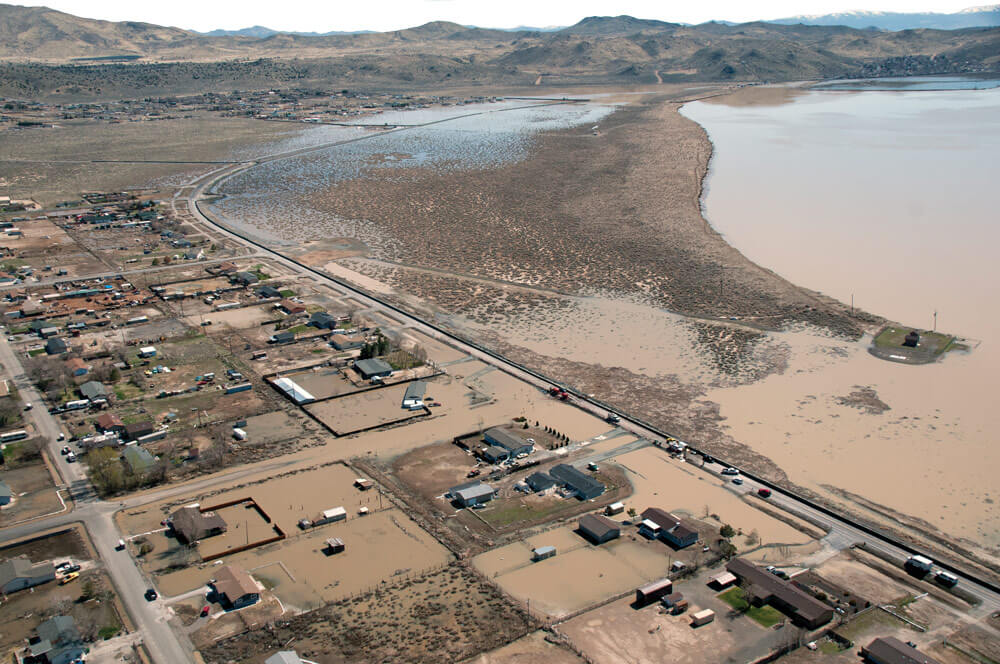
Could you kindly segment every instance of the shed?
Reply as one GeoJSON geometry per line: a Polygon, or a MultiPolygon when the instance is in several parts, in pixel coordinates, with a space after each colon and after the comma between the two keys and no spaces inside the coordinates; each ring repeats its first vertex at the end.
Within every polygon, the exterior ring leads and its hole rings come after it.
{"type": "MultiPolygon", "coordinates": [[[[263,285],[254,292],[258,297],[265,298],[276,298],[281,296],[280,291],[272,286],[268,285],[263,285]]],[[[302,307],[302,311],[304,311],[305,307],[302,307]]]]}
{"type": "Polygon", "coordinates": [[[724,571],[709,577],[708,583],[715,586],[720,589],[728,586],[737,582],[737,577],[731,573],[726,571],[724,571]]]}
{"type": "Polygon", "coordinates": [[[374,486],[374,482],[372,480],[365,478],[357,478],[354,482],[355,487],[362,491],[366,491],[370,489],[374,486]]]}
{"type": "Polygon", "coordinates": [[[424,381],[417,380],[409,383],[405,391],[401,407],[413,410],[419,409],[424,407],[424,397],[427,385],[424,381]]]}
{"type": "Polygon", "coordinates": [[[556,547],[552,546],[541,546],[532,550],[532,561],[541,561],[555,556],[557,552],[556,547]]]}
{"type": "Polygon", "coordinates": [[[231,279],[232,282],[247,286],[255,284],[259,282],[259,279],[256,274],[246,271],[241,271],[234,274],[231,279]]]}
{"type": "Polygon", "coordinates": [[[332,335],[331,342],[335,349],[342,351],[355,349],[364,346],[365,342],[364,338],[360,336],[348,336],[340,333],[332,335]]]}
{"type": "Polygon", "coordinates": [[[312,525],[317,526],[347,519],[347,513],[344,507],[336,507],[325,510],[312,519],[312,525]]]}
{"type": "Polygon", "coordinates": [[[672,592],[672,580],[665,578],[645,585],[636,589],[636,594],[635,603],[639,605],[644,605],[658,600],[672,592]]]}
{"type": "Polygon", "coordinates": [[[683,593],[678,592],[672,592],[662,597],[661,602],[665,608],[673,608],[676,604],[684,599],[683,593]]]}
{"type": "Polygon", "coordinates": [[[156,357],[157,353],[157,349],[153,346],[148,346],[140,348],[138,355],[142,358],[149,358],[156,357]]]}
{"type": "Polygon", "coordinates": [[[329,553],[333,554],[341,552],[345,550],[345,546],[343,540],[339,538],[330,538],[325,541],[326,546],[329,553]]]}
{"type": "Polygon", "coordinates": [[[918,651],[915,647],[909,645],[894,637],[879,637],[861,649],[861,653],[867,662],[874,664],[940,664],[938,660],[918,651]]]}
{"type": "Polygon", "coordinates": [[[479,504],[485,503],[493,499],[495,491],[492,487],[479,481],[475,481],[453,487],[449,491],[449,495],[460,504],[465,507],[470,507],[479,504]]]}
{"type": "Polygon", "coordinates": [[[386,377],[391,375],[393,371],[392,367],[385,361],[377,358],[370,358],[357,361],[354,366],[363,378],[367,380],[378,377],[386,377]]]}
{"type": "Polygon", "coordinates": [[[600,544],[620,537],[620,527],[618,523],[603,516],[588,514],[582,517],[578,523],[579,531],[586,537],[596,544],[600,544]]]}
{"type": "Polygon", "coordinates": [[[615,502],[605,507],[605,514],[610,516],[611,515],[615,515],[625,512],[625,505],[621,502],[615,502]]]}
{"type": "Polygon", "coordinates": [[[916,347],[919,342],[920,336],[915,330],[911,330],[905,337],[902,345],[908,347],[916,347]]]}
{"type": "Polygon", "coordinates": [[[290,331],[281,331],[283,332],[278,332],[270,337],[268,341],[273,344],[281,344],[293,342],[295,338],[295,333],[290,331]]]}

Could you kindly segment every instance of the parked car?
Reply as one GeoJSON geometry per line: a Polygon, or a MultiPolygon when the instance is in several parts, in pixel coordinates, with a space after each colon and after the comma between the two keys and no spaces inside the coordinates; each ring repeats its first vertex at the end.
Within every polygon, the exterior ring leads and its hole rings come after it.
{"type": "Polygon", "coordinates": [[[154,588],[149,588],[145,591],[144,595],[147,601],[152,601],[156,600],[158,596],[154,588]]]}
{"type": "Polygon", "coordinates": [[[71,452],[71,448],[68,446],[64,446],[61,450],[61,454],[63,455],[67,455],[71,452]]]}
{"type": "Polygon", "coordinates": [[[60,585],[64,585],[69,583],[75,580],[79,577],[79,572],[71,572],[62,577],[59,582],[60,585]]]}
{"type": "Polygon", "coordinates": [[[32,403],[28,402],[26,404],[25,402],[24,409],[26,411],[31,410],[33,407],[32,403]]]}
{"type": "Polygon", "coordinates": [[[66,459],[68,463],[72,463],[76,462],[77,458],[74,452],[71,451],[66,454],[66,459]]]}
{"type": "Polygon", "coordinates": [[[201,610],[200,615],[202,617],[206,617],[209,615],[210,611],[210,607],[209,605],[205,605],[201,610]]]}
{"type": "Polygon", "coordinates": [[[57,441],[60,441],[65,440],[65,433],[61,432],[60,432],[57,437],[57,441]]]}
{"type": "Polygon", "coordinates": [[[120,551],[124,551],[126,547],[125,542],[123,539],[119,539],[116,545],[115,549],[120,551]]]}

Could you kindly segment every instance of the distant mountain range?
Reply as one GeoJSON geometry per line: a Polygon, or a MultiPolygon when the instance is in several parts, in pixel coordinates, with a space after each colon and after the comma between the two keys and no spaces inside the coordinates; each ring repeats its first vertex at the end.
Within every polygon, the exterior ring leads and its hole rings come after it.
{"type": "Polygon", "coordinates": [[[797,16],[767,21],[771,23],[788,25],[799,24],[819,26],[842,26],[863,29],[875,28],[882,30],[894,31],[923,28],[948,30],[981,27],[993,27],[1000,26],[1000,4],[970,8],[954,13],[907,13],[856,11],[819,15],[797,16]]]}
{"type": "Polygon", "coordinates": [[[626,16],[593,16],[558,30],[503,30],[472,27],[441,21],[389,32],[302,34],[282,33],[258,26],[227,34],[206,34],[143,23],[96,21],[48,9],[0,5],[0,97],[77,99],[187,93],[211,90],[317,86],[402,88],[471,85],[488,87],[537,85],[638,84],[697,81],[782,81],[846,77],[991,72],[1000,72],[1000,28],[887,32],[838,26],[787,25],[763,22],[737,24],[711,22],[693,26],[626,16]]]}
{"type": "MultiPolygon", "coordinates": [[[[1000,4],[968,8],[954,13],[908,13],[865,11],[861,10],[820,15],[803,15],[764,21],[770,23],[785,25],[843,26],[859,29],[876,29],[892,31],[923,28],[932,29],[956,29],[1000,26],[1000,4]]],[[[261,26],[255,26],[238,30],[224,30],[220,29],[199,33],[209,37],[239,36],[264,38],[279,34],[313,37],[352,34],[369,34],[374,31],[344,31],[316,32],[280,31],[261,26]]],[[[665,25],[678,25],[661,21],[637,19],[630,17],[616,17],[616,26],[600,25],[600,30],[631,30],[636,32],[665,25]]],[[[553,26],[541,28],[525,26],[499,29],[508,32],[553,32],[573,30],[575,34],[583,34],[596,17],[590,17],[573,26],[553,26]]],[[[738,25],[734,21],[717,20],[711,22],[729,26],[738,25]]],[[[470,29],[477,26],[463,26],[470,29]]]]}

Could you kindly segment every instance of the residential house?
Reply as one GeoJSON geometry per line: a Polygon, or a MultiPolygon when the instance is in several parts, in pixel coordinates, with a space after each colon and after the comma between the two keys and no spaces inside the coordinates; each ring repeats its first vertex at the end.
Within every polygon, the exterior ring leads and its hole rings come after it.
{"type": "Polygon", "coordinates": [[[56,337],[50,337],[45,344],[45,352],[49,355],[59,355],[68,352],[68,347],[66,343],[62,338],[56,337]]]}
{"type": "Polygon", "coordinates": [[[484,439],[487,444],[504,448],[508,453],[510,457],[515,457],[520,454],[530,454],[533,450],[533,443],[528,442],[509,430],[497,427],[488,429],[484,433],[484,439]]]}
{"type": "Polygon", "coordinates": [[[203,512],[197,503],[179,508],[168,517],[167,523],[179,540],[190,544],[209,537],[227,532],[227,525],[224,519],[216,513],[211,511],[203,512]]]}
{"type": "Polygon", "coordinates": [[[495,446],[491,446],[481,450],[481,457],[487,462],[493,464],[499,464],[509,459],[509,454],[507,450],[501,447],[495,446]]]}
{"type": "Polygon", "coordinates": [[[66,367],[74,377],[83,376],[90,372],[91,368],[85,361],[80,358],[71,358],[65,362],[66,367]]]}
{"type": "MultiPolygon", "coordinates": [[[[283,299],[277,305],[279,309],[289,315],[295,315],[305,313],[307,309],[305,305],[287,299],[283,299]]],[[[268,289],[272,287],[264,287],[268,289]]]]}
{"type": "Polygon", "coordinates": [[[256,274],[246,271],[241,271],[232,275],[230,282],[244,286],[249,286],[258,283],[259,279],[256,274]]]}
{"type": "Polygon", "coordinates": [[[773,574],[742,558],[730,560],[725,569],[743,581],[748,601],[753,605],[769,604],[789,615],[793,622],[810,629],[815,629],[829,622],[833,616],[833,608],[817,599],[799,587],[792,581],[782,579],[773,574]]]}
{"type": "Polygon", "coordinates": [[[59,615],[42,622],[36,629],[37,638],[29,640],[28,655],[23,661],[43,664],[71,664],[81,661],[87,649],[76,625],[74,619],[70,616],[59,615]]]}
{"type": "Polygon", "coordinates": [[[230,609],[237,609],[252,605],[260,600],[260,588],[247,571],[235,565],[228,565],[219,569],[214,579],[209,582],[211,586],[223,607],[230,609]]]}
{"type": "Polygon", "coordinates": [[[112,432],[120,434],[125,431],[125,424],[118,415],[111,413],[103,413],[95,419],[95,424],[99,431],[104,432],[112,432]]]}
{"type": "Polygon", "coordinates": [[[51,562],[32,563],[25,555],[13,558],[0,562],[0,593],[7,594],[42,584],[55,579],[55,569],[51,562]]]}
{"type": "Polygon", "coordinates": [[[343,351],[361,348],[365,343],[364,337],[357,335],[349,337],[343,334],[334,334],[331,338],[331,342],[335,349],[343,351]]]}
{"type": "Polygon", "coordinates": [[[102,383],[95,381],[89,381],[79,385],[79,391],[84,398],[94,401],[107,398],[107,391],[105,387],[102,383]]]}
{"type": "Polygon", "coordinates": [[[261,298],[276,298],[281,297],[281,293],[278,289],[272,286],[268,285],[264,285],[254,291],[256,295],[261,298]]]}
{"type": "Polygon", "coordinates": [[[304,660],[301,659],[295,651],[279,651],[265,660],[264,664],[304,664],[304,660]]]}
{"type": "Polygon", "coordinates": [[[620,526],[617,522],[600,515],[587,514],[580,518],[578,522],[578,528],[581,533],[595,544],[600,544],[620,537],[620,526]]]}
{"type": "Polygon", "coordinates": [[[314,312],[310,317],[309,325],[322,329],[327,329],[329,330],[336,329],[338,325],[338,321],[336,317],[325,311],[314,312]]]}
{"type": "Polygon", "coordinates": [[[678,549],[687,547],[697,542],[699,537],[698,531],[685,523],[679,518],[659,508],[648,508],[642,514],[643,523],[640,527],[640,532],[649,537],[657,537],[664,540],[678,549]],[[656,528],[649,527],[646,522],[656,524],[656,528]]]}
{"type": "Polygon", "coordinates": [[[490,486],[479,481],[474,481],[452,487],[449,491],[450,497],[464,507],[470,507],[488,502],[494,498],[495,494],[495,490],[490,486]]]}
{"type": "Polygon", "coordinates": [[[385,361],[377,358],[371,358],[369,359],[359,360],[353,365],[362,377],[367,380],[378,377],[386,377],[391,375],[393,371],[392,367],[385,361]]]}
{"type": "Polygon", "coordinates": [[[278,344],[291,343],[295,338],[295,333],[290,331],[283,331],[272,335],[269,339],[269,343],[278,344]]]}
{"type": "Polygon", "coordinates": [[[219,275],[225,275],[232,274],[238,271],[237,265],[231,262],[224,262],[219,264],[215,267],[214,272],[219,275]]]}
{"type": "Polygon", "coordinates": [[[551,476],[568,490],[575,492],[580,499],[587,500],[600,496],[605,490],[604,484],[583,473],[574,467],[567,464],[559,464],[548,470],[551,476]]]}

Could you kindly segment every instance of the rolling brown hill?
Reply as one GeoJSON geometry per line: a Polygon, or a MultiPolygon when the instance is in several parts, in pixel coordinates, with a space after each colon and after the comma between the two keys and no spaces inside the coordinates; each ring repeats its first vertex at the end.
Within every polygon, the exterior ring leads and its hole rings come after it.
{"type": "Polygon", "coordinates": [[[768,23],[682,25],[623,16],[586,18],[574,26],[553,32],[488,30],[439,21],[400,31],[312,36],[280,33],[262,37],[241,35],[211,36],[143,23],[94,21],[47,9],[0,5],[0,95],[16,97],[88,98],[142,94],[180,94],[210,87],[219,90],[280,85],[327,84],[397,86],[448,86],[458,84],[530,85],[542,74],[546,85],[715,80],[774,81],[863,76],[1000,71],[1000,28],[882,32],[831,26],[779,25],[768,23]]]}

